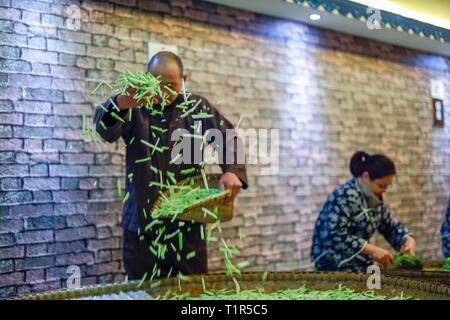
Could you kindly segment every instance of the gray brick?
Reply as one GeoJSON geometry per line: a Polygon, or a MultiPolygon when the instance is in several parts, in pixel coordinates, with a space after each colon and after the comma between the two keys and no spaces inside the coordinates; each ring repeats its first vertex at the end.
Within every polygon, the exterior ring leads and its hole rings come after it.
{"type": "Polygon", "coordinates": [[[12,246],[14,247],[10,247],[2,248],[0,251],[0,260],[2,260],[14,258],[19,258],[24,257],[24,246],[12,246]]]}
{"type": "Polygon", "coordinates": [[[89,33],[73,31],[65,30],[59,30],[58,34],[60,39],[66,41],[77,42],[86,44],[90,44],[91,42],[92,35],[89,33]]]}
{"type": "Polygon", "coordinates": [[[72,104],[66,103],[60,104],[58,103],[53,105],[53,113],[56,115],[75,116],[79,116],[82,114],[91,114],[92,112],[92,106],[88,104],[72,104]]]}
{"type": "Polygon", "coordinates": [[[31,204],[27,205],[23,205],[13,206],[11,209],[11,215],[18,218],[23,217],[39,216],[46,215],[52,215],[54,211],[53,210],[53,205],[51,204],[31,204]]]}
{"type": "Polygon", "coordinates": [[[12,7],[32,11],[47,12],[51,12],[51,4],[45,2],[28,0],[12,0],[12,7]]]}
{"type": "Polygon", "coordinates": [[[44,140],[44,150],[47,151],[62,151],[66,148],[65,147],[66,144],[64,140],[44,140]]]}
{"type": "Polygon", "coordinates": [[[0,35],[0,45],[17,46],[27,46],[27,37],[24,35],[20,35],[8,33],[5,33],[1,32],[0,35]]]}
{"type": "Polygon", "coordinates": [[[0,274],[5,273],[12,272],[14,269],[14,264],[13,260],[0,260],[0,274]]]}
{"type": "Polygon", "coordinates": [[[29,230],[42,230],[49,229],[53,230],[65,228],[66,226],[66,221],[65,217],[61,216],[44,216],[40,217],[30,218],[26,220],[26,229],[29,230]]]}
{"type": "Polygon", "coordinates": [[[29,173],[29,169],[27,165],[4,165],[0,166],[0,177],[14,177],[26,175],[29,173]]]}
{"type": "MultiPolygon", "coordinates": [[[[28,231],[16,234],[16,240],[18,244],[25,244],[44,243],[49,241],[53,241],[54,237],[53,231],[51,230],[48,230],[44,231],[28,231]]],[[[25,227],[27,230],[27,225],[25,227]]]]}
{"type": "Polygon", "coordinates": [[[22,59],[32,62],[34,62],[56,64],[58,63],[58,54],[55,52],[51,52],[43,50],[32,49],[28,49],[24,48],[23,50],[22,48],[22,59]]]}
{"type": "Polygon", "coordinates": [[[65,190],[71,190],[78,189],[79,183],[79,179],[77,178],[62,178],[61,181],[61,188],[65,190]]]}
{"type": "Polygon", "coordinates": [[[94,156],[93,154],[83,153],[82,154],[78,153],[62,153],[61,156],[61,162],[67,164],[92,164],[94,161],[94,156]]]}
{"type": "Polygon", "coordinates": [[[86,219],[84,215],[79,214],[77,215],[72,215],[67,217],[67,226],[70,227],[77,227],[84,226],[88,224],[86,219]]]}
{"type": "Polygon", "coordinates": [[[13,105],[12,101],[6,100],[0,100],[0,112],[11,112],[13,109],[13,105]]]}
{"type": "Polygon", "coordinates": [[[0,152],[0,163],[2,163],[2,165],[9,164],[14,162],[15,156],[14,152],[0,152]]]}
{"type": "Polygon", "coordinates": [[[75,55],[60,53],[58,55],[59,58],[58,59],[60,65],[69,66],[74,66],[76,63],[76,57],[75,55]]]}
{"type": "Polygon", "coordinates": [[[9,46],[0,46],[0,57],[5,58],[16,58],[16,59],[20,57],[20,49],[15,47],[9,46]]]}
{"type": "Polygon", "coordinates": [[[39,257],[32,257],[23,259],[19,259],[15,261],[15,270],[20,271],[25,270],[40,269],[44,268],[53,267],[55,262],[55,260],[53,256],[43,256],[39,257]]]}
{"type": "Polygon", "coordinates": [[[83,93],[79,91],[64,91],[64,101],[70,103],[80,103],[85,102],[85,99],[83,93]]]}
{"type": "Polygon", "coordinates": [[[17,100],[22,98],[22,90],[21,88],[7,87],[2,87],[0,91],[0,99],[6,99],[17,100]]]}
{"type": "Polygon", "coordinates": [[[51,254],[75,253],[86,251],[86,245],[84,240],[80,240],[82,241],[63,242],[59,242],[53,243],[48,245],[48,253],[51,254]]]}
{"type": "Polygon", "coordinates": [[[12,137],[12,128],[13,127],[9,126],[0,125],[0,138],[5,138],[12,137]]]}
{"type": "Polygon", "coordinates": [[[58,102],[62,102],[63,100],[63,95],[62,91],[49,89],[30,88],[26,88],[25,91],[25,99],[29,99],[34,100],[34,99],[49,102],[47,101],[58,102]]]}
{"type": "Polygon", "coordinates": [[[24,183],[23,188],[26,190],[59,190],[60,186],[59,178],[29,178],[25,177],[24,179],[24,183]]]}
{"type": "Polygon", "coordinates": [[[23,115],[18,113],[12,113],[10,114],[1,114],[0,123],[2,124],[6,124],[19,125],[23,124],[23,115]]]}
{"type": "Polygon", "coordinates": [[[30,113],[43,114],[50,114],[52,109],[51,104],[52,103],[47,102],[31,101],[23,100],[21,101],[15,101],[14,104],[14,110],[18,112],[30,113]]]}
{"type": "Polygon", "coordinates": [[[93,226],[89,226],[87,227],[83,227],[68,229],[61,230],[57,230],[55,233],[56,241],[69,241],[87,239],[91,238],[95,238],[96,236],[95,228],[93,226]]]}
{"type": "Polygon", "coordinates": [[[24,149],[28,152],[32,153],[37,152],[42,152],[42,141],[44,140],[38,139],[25,139],[24,142],[24,149]]]}
{"type": "Polygon", "coordinates": [[[1,60],[0,61],[0,72],[21,72],[26,73],[31,71],[31,64],[28,62],[20,60],[3,59],[1,60]]]}
{"type": "Polygon", "coordinates": [[[53,198],[55,202],[78,202],[87,201],[88,197],[87,195],[87,191],[54,191],[53,194],[53,198]]]}
{"type": "Polygon", "coordinates": [[[41,23],[41,13],[32,11],[23,10],[22,13],[22,20],[27,22],[27,24],[31,24],[38,25],[41,23]]]}
{"type": "Polygon", "coordinates": [[[37,49],[41,49],[45,50],[46,48],[46,41],[45,37],[35,36],[28,38],[28,47],[30,48],[37,49]]]}
{"type": "Polygon", "coordinates": [[[25,120],[24,122],[25,126],[34,127],[45,127],[46,125],[46,118],[44,115],[30,114],[25,114],[25,120]]]}
{"type": "Polygon", "coordinates": [[[29,257],[34,257],[45,256],[49,255],[46,243],[40,243],[38,244],[30,244],[26,245],[26,256],[29,257]]]}
{"type": "Polygon", "coordinates": [[[60,27],[64,26],[64,21],[63,17],[51,14],[42,14],[42,24],[45,25],[60,27]]]}
{"type": "Polygon", "coordinates": [[[37,176],[39,177],[46,176],[44,177],[48,176],[48,165],[46,164],[36,164],[30,166],[30,175],[35,177],[37,176]]]}
{"type": "Polygon", "coordinates": [[[0,247],[9,247],[15,244],[15,242],[13,234],[9,233],[10,234],[0,234],[0,247]]]}
{"type": "Polygon", "coordinates": [[[32,127],[14,127],[14,137],[21,138],[52,138],[53,135],[52,128],[32,127]]]}
{"type": "Polygon", "coordinates": [[[87,166],[79,165],[50,165],[50,176],[72,177],[84,176],[88,174],[88,170],[87,166]]]}
{"type": "MultiPolygon", "coordinates": [[[[22,150],[23,146],[23,140],[21,139],[14,139],[8,138],[6,139],[0,139],[0,146],[1,146],[3,151],[18,151],[22,150]]],[[[0,177],[1,175],[2,170],[0,168],[0,177]]]]}
{"type": "Polygon", "coordinates": [[[12,191],[10,192],[0,192],[0,203],[5,204],[17,204],[25,202],[29,202],[32,201],[32,195],[30,192],[18,191],[12,191]]]}
{"type": "Polygon", "coordinates": [[[2,178],[4,179],[0,179],[0,190],[5,191],[20,190],[22,185],[21,180],[18,178],[2,178]]]}
{"type": "Polygon", "coordinates": [[[84,55],[86,52],[86,47],[84,44],[80,44],[61,40],[57,40],[49,39],[48,38],[47,43],[48,50],[73,54],[84,55]]]}

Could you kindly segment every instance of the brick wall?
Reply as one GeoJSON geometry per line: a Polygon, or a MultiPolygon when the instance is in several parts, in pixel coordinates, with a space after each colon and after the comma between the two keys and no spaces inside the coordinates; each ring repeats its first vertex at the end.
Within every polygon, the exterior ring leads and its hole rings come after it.
{"type": "MultiPolygon", "coordinates": [[[[135,0],[107,2],[0,0],[0,297],[65,287],[66,267],[74,263],[82,267],[82,285],[123,280],[120,246],[121,231],[118,225],[122,206],[115,192],[115,178],[124,179],[124,153],[120,143],[94,145],[81,134],[82,114],[92,115],[94,107],[102,99],[89,95],[99,80],[111,80],[127,66],[135,70],[144,70],[147,62],[147,41],[154,41],[177,45],[191,79],[188,88],[206,96],[234,123],[243,114],[242,128],[280,128],[281,166],[276,176],[258,176],[258,167],[249,167],[250,188],[238,197],[234,219],[224,230],[225,235],[234,239],[250,262],[252,270],[297,270],[310,268],[309,253],[313,223],[328,193],[338,184],[349,178],[346,162],[356,149],[389,154],[396,162],[399,170],[396,184],[386,197],[390,207],[416,234],[419,253],[428,258],[441,258],[438,233],[443,216],[450,183],[450,131],[448,123],[444,129],[432,129],[429,84],[431,77],[444,79],[447,90],[446,120],[450,119],[448,104],[450,62],[447,58],[357,38],[288,21],[258,15],[198,1],[139,1],[135,0]],[[81,6],[81,29],[75,31],[69,28],[67,6],[81,6]],[[247,236],[245,241],[239,240],[238,229],[247,236]]],[[[220,254],[211,246],[209,264],[211,270],[222,269],[220,254]]]]}

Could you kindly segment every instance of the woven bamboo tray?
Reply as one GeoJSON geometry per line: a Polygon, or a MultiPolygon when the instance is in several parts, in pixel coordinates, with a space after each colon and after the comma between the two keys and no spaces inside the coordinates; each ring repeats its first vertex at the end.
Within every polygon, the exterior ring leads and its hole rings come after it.
{"type": "Polygon", "coordinates": [[[445,262],[425,262],[424,265],[423,270],[384,270],[383,272],[385,275],[404,278],[411,279],[421,280],[431,282],[444,284],[450,286],[450,271],[444,271],[442,268],[445,262]]]}
{"type": "MultiPolygon", "coordinates": [[[[218,208],[218,219],[222,222],[226,222],[231,220],[233,216],[233,202],[225,203],[225,200],[228,195],[229,191],[225,191],[194,204],[185,209],[184,212],[177,215],[176,220],[193,221],[201,223],[213,223],[218,220],[208,215],[206,217],[201,208],[205,208],[213,212],[216,207],[218,208]]],[[[196,187],[205,188],[204,182],[202,176],[194,176],[178,183],[179,186],[188,185],[187,181],[189,179],[194,181],[192,187],[196,187]]],[[[222,174],[207,174],[208,186],[211,188],[215,188],[219,189],[219,182],[222,174]]],[[[155,202],[152,208],[152,212],[161,205],[164,200],[163,197],[159,197],[155,202]]],[[[167,197],[170,195],[168,190],[163,194],[167,197]]],[[[171,219],[169,218],[164,218],[160,217],[157,219],[171,219]]]]}
{"type": "MultiPolygon", "coordinates": [[[[303,285],[316,290],[328,290],[337,288],[340,284],[360,292],[367,291],[366,284],[369,274],[348,273],[298,272],[279,272],[267,273],[266,281],[262,280],[263,272],[242,273],[238,280],[242,290],[262,287],[268,292],[282,289],[297,288],[303,285]]],[[[146,281],[139,287],[138,281],[125,284],[115,284],[91,287],[74,290],[66,290],[15,298],[21,300],[51,300],[72,299],[112,294],[131,291],[144,290],[154,297],[164,294],[169,289],[180,294],[177,278],[163,279],[160,286],[156,288],[151,288],[152,283],[146,281]]],[[[381,275],[381,289],[376,292],[389,297],[399,296],[402,292],[404,296],[413,296],[417,299],[424,300],[450,300],[450,287],[445,285],[427,282],[399,278],[381,275]]],[[[208,274],[203,276],[208,290],[226,288],[232,290],[236,287],[232,280],[224,274],[208,274]]],[[[192,276],[189,282],[183,281],[181,285],[183,292],[190,292],[192,296],[197,296],[203,292],[201,276],[192,276]]]]}

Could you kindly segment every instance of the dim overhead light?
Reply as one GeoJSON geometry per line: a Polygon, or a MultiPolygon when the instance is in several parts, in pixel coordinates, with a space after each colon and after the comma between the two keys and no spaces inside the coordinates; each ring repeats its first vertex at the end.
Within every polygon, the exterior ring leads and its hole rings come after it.
{"type": "Polygon", "coordinates": [[[310,20],[316,21],[321,19],[321,16],[319,14],[313,13],[315,14],[312,14],[309,16],[310,20]]]}

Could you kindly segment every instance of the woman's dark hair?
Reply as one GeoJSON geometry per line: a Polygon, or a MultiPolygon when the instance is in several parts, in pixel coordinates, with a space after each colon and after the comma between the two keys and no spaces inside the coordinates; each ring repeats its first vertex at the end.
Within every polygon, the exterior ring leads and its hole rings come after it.
{"type": "Polygon", "coordinates": [[[356,177],[360,177],[363,173],[363,172],[367,171],[371,180],[373,180],[396,174],[396,170],[394,162],[389,158],[382,154],[369,155],[369,154],[363,151],[357,151],[352,157],[350,161],[350,171],[352,175],[356,177]]]}

